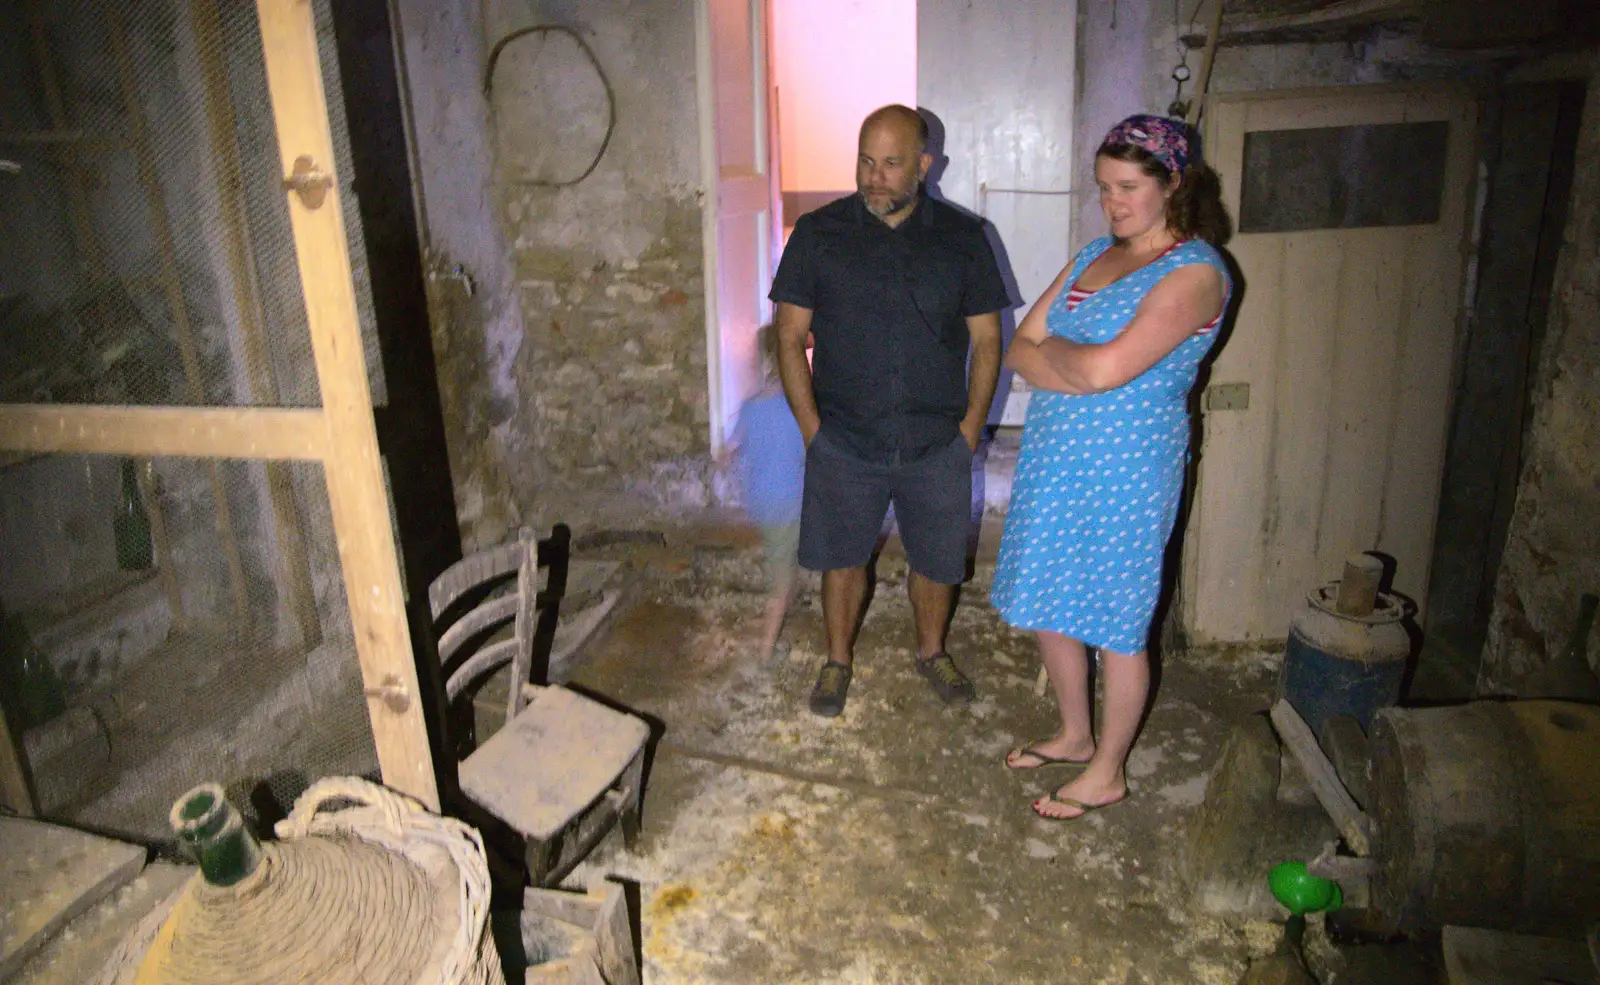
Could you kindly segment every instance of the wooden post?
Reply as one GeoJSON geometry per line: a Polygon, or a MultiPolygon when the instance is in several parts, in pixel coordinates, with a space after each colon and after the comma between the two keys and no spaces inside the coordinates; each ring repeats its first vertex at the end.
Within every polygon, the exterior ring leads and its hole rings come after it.
{"type": "MultiPolygon", "coordinates": [[[[174,328],[190,399],[197,404],[204,404],[206,400],[194,331],[190,323],[177,260],[176,246],[158,173],[153,144],[138,91],[135,68],[120,13],[113,4],[104,10],[137,160],[137,170],[144,190],[162,270],[162,281],[174,322],[174,328]]],[[[213,461],[207,463],[217,514],[217,528],[228,566],[236,619],[245,620],[250,616],[244,572],[220,465],[213,461]]]]}
{"type": "MultiPolygon", "coordinates": [[[[91,217],[87,194],[82,181],[79,159],[80,145],[74,141],[66,141],[57,146],[64,163],[68,181],[64,182],[77,245],[82,252],[85,264],[94,275],[104,275],[104,261],[91,217]]],[[[29,4],[30,33],[35,61],[52,126],[60,133],[69,130],[69,121],[50,53],[43,12],[42,0],[32,0],[29,4]]]]}
{"type": "Polygon", "coordinates": [[[178,583],[172,560],[173,556],[171,538],[153,479],[153,461],[146,456],[135,460],[136,478],[142,502],[150,519],[152,536],[157,562],[157,576],[168,599],[174,628],[185,629],[188,624],[184,609],[181,587],[178,583]]]}
{"type": "Polygon", "coordinates": [[[281,157],[285,183],[328,434],[324,469],[358,655],[369,696],[368,707],[384,783],[439,809],[438,789],[425,727],[374,420],[344,228],[312,8],[307,0],[257,0],[267,75],[281,157]],[[396,683],[403,697],[393,698],[396,683]]]}
{"type": "Polygon", "coordinates": [[[1287,700],[1280,698],[1270,710],[1269,717],[1280,738],[1306,775],[1313,792],[1353,852],[1359,856],[1371,855],[1373,838],[1372,823],[1369,817],[1360,810],[1338,777],[1334,768],[1322,752],[1308,726],[1287,700]]]}
{"type": "MultiPolygon", "coordinates": [[[[256,291],[255,271],[248,232],[246,204],[241,184],[243,172],[225,63],[221,60],[225,42],[214,0],[191,0],[189,5],[205,92],[204,102],[214,165],[215,183],[225,232],[223,237],[243,344],[243,353],[254,404],[275,405],[279,397],[272,369],[260,304],[256,291]]],[[[290,607],[299,626],[302,646],[308,650],[321,642],[320,620],[289,467],[279,462],[267,462],[264,469],[290,607]]]]}
{"type": "Polygon", "coordinates": [[[1186,121],[1191,128],[1196,125],[1202,113],[1217,50],[1220,44],[1220,37],[1224,0],[1214,0],[1215,4],[1209,25],[1206,49],[1201,69],[1187,115],[1186,121]]]}
{"type": "Polygon", "coordinates": [[[1365,553],[1352,555],[1346,559],[1336,599],[1336,610],[1342,614],[1361,617],[1370,615],[1374,609],[1384,569],[1383,563],[1376,557],[1365,553]]]}
{"type": "Polygon", "coordinates": [[[3,709],[0,709],[0,803],[24,817],[36,817],[36,809],[22,751],[20,735],[13,736],[6,722],[3,709]]]}

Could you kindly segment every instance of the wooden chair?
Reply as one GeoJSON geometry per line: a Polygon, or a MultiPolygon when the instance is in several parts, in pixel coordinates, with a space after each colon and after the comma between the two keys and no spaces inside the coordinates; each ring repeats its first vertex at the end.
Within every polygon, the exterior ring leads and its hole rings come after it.
{"type": "Polygon", "coordinates": [[[644,721],[561,686],[537,686],[528,682],[538,660],[547,658],[565,582],[569,531],[559,524],[548,539],[538,540],[525,528],[514,542],[468,556],[442,573],[429,588],[429,604],[453,720],[459,703],[500,667],[511,665],[505,724],[486,740],[459,744],[461,793],[525,838],[529,876],[535,886],[555,885],[619,822],[629,849],[636,843],[643,792],[644,749],[650,730],[644,721]],[[541,566],[548,572],[543,590],[538,586],[541,566]],[[510,637],[495,638],[510,623],[510,637]]]}

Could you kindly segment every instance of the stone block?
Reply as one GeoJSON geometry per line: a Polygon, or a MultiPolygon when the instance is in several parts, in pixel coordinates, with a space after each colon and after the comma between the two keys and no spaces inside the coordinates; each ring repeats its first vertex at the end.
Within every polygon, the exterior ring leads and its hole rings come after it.
{"type": "Polygon", "coordinates": [[[157,861],[148,866],[131,881],[104,898],[75,919],[44,945],[8,985],[79,985],[94,981],[130,932],[148,915],[160,907],[167,906],[196,870],[194,866],[157,861]]]}
{"type": "Polygon", "coordinates": [[[1339,836],[1319,807],[1282,803],[1279,798],[1280,746],[1264,715],[1253,715],[1233,727],[1226,741],[1209,781],[1204,802],[1190,823],[1185,853],[1185,874],[1194,906],[1205,912],[1228,918],[1282,920],[1289,915],[1272,896],[1266,880],[1270,869],[1280,862],[1292,860],[1310,861],[1326,843],[1339,836]]]}

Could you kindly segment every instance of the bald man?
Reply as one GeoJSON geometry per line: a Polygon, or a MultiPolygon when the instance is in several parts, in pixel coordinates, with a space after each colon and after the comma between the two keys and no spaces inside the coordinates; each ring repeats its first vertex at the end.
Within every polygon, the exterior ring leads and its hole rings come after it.
{"type": "Polygon", "coordinates": [[[1001,348],[999,312],[1011,303],[980,221],[926,195],[922,183],[933,160],[927,151],[927,124],[914,109],[892,104],[869,114],[860,131],[856,172],[857,193],[799,217],[769,294],[777,306],[779,368],[785,392],[808,446],[798,559],[805,568],[821,571],[828,656],[809,699],[812,712],[829,717],[842,713],[852,675],[854,633],[867,592],[867,568],[891,504],[909,562],[908,592],[914,615],[917,670],[946,704],[971,702],[974,686],[944,650],[955,586],[964,579],[971,508],[971,463],[996,386],[1001,348]],[[807,334],[814,337],[813,361],[807,364],[807,334]]]}

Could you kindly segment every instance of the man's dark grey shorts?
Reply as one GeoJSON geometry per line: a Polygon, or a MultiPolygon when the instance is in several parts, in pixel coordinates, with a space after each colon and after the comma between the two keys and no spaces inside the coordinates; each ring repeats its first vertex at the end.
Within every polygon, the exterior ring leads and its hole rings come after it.
{"type": "Polygon", "coordinates": [[[895,464],[867,461],[848,453],[820,431],[807,450],[798,562],[807,569],[823,571],[864,566],[869,560],[882,530],[888,507],[892,504],[911,569],[934,582],[953,585],[964,581],[971,512],[971,473],[973,453],[964,436],[912,462],[895,464]]]}

